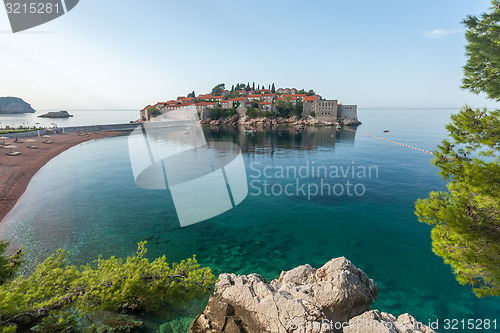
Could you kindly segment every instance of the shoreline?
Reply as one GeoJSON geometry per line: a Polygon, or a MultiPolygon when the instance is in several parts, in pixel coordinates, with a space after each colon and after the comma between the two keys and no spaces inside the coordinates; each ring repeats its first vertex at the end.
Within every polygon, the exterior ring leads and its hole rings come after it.
{"type": "Polygon", "coordinates": [[[5,139],[5,142],[18,147],[11,150],[22,153],[18,156],[8,156],[7,154],[10,150],[0,145],[0,224],[16,204],[25,191],[33,176],[45,165],[52,159],[68,149],[81,143],[106,137],[117,136],[124,132],[116,132],[105,132],[93,133],[88,136],[80,136],[75,133],[50,135],[52,136],[48,139],[54,143],[46,144],[41,141],[46,139],[36,136],[19,138],[24,143],[13,143],[14,138],[5,139]],[[30,149],[26,147],[31,143],[26,141],[29,139],[37,140],[31,144],[39,147],[36,149],[30,149]]]}

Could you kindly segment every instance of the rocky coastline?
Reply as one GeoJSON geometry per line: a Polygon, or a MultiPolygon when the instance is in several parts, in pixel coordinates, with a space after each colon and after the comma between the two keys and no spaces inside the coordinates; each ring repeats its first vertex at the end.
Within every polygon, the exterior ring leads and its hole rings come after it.
{"type": "Polygon", "coordinates": [[[370,309],[370,305],[378,298],[378,286],[361,270],[344,257],[332,259],[319,269],[315,269],[308,265],[299,266],[289,271],[282,272],[278,279],[268,282],[257,274],[239,275],[225,273],[220,275],[214,291],[204,311],[196,317],[190,327],[191,333],[291,333],[318,333],[322,332],[351,333],[436,333],[407,313],[398,316],[370,309]]]}
{"type": "Polygon", "coordinates": [[[213,126],[220,125],[238,125],[248,127],[258,127],[263,126],[263,127],[280,125],[297,126],[326,126],[349,125],[358,125],[362,123],[359,120],[350,118],[341,119],[337,122],[320,122],[315,118],[311,116],[300,118],[293,116],[289,118],[275,117],[257,117],[251,118],[244,115],[241,116],[235,115],[228,118],[223,118],[216,120],[209,120],[200,122],[204,125],[209,125],[213,126]]]}

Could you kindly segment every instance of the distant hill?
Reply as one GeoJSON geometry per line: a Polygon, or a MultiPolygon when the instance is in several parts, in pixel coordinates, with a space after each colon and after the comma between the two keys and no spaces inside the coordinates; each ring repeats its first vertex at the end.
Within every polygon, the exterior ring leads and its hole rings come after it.
{"type": "Polygon", "coordinates": [[[11,114],[32,113],[37,112],[32,108],[30,104],[27,103],[21,99],[16,97],[0,97],[0,114],[11,114]]]}

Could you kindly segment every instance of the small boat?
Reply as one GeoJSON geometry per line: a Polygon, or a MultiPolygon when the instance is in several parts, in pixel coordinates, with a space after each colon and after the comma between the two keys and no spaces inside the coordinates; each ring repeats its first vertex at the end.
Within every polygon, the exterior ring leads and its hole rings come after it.
{"type": "Polygon", "coordinates": [[[244,133],[247,134],[251,134],[255,133],[255,129],[251,128],[249,129],[245,129],[244,133]]]}
{"type": "Polygon", "coordinates": [[[297,125],[296,127],[296,131],[304,130],[305,128],[305,127],[301,125],[297,125]]]}
{"type": "Polygon", "coordinates": [[[337,125],[336,128],[337,131],[340,131],[341,130],[341,126],[339,125],[337,125]]]}
{"type": "Polygon", "coordinates": [[[389,132],[389,130],[383,130],[384,133],[389,132]]]}

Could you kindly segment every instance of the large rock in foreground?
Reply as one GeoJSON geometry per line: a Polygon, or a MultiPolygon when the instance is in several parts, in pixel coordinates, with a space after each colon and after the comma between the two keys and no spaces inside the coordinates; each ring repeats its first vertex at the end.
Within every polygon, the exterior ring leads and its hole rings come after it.
{"type": "MultiPolygon", "coordinates": [[[[192,326],[192,332],[261,332],[284,333],[292,331],[299,332],[306,332],[305,325],[309,324],[320,323],[326,320],[333,322],[346,322],[350,319],[370,309],[370,304],[376,300],[378,293],[378,287],[364,272],[357,268],[345,257],[329,260],[324,266],[317,270],[308,265],[300,266],[287,272],[282,272],[279,279],[268,283],[257,274],[252,274],[245,276],[237,276],[233,274],[221,274],[216,285],[215,296],[211,298],[206,310],[195,320],[192,326]]],[[[335,332],[331,328],[318,328],[306,331],[309,332],[335,332]]]]}
{"type": "Polygon", "coordinates": [[[21,99],[16,97],[0,97],[0,114],[12,114],[33,113],[37,112],[31,107],[32,106],[21,99]]]}
{"type": "Polygon", "coordinates": [[[378,295],[378,287],[364,272],[357,268],[346,258],[342,257],[331,260],[317,270],[308,265],[299,266],[287,272],[282,272],[279,278],[269,283],[256,274],[237,276],[233,274],[221,274],[206,309],[192,322],[191,329],[192,333],[216,333],[220,332],[231,333],[287,333],[291,332],[304,333],[336,332],[355,333],[375,332],[384,333],[410,333],[414,332],[429,333],[433,331],[417,322],[414,318],[406,314],[397,318],[389,314],[369,310],[378,295]]]}

